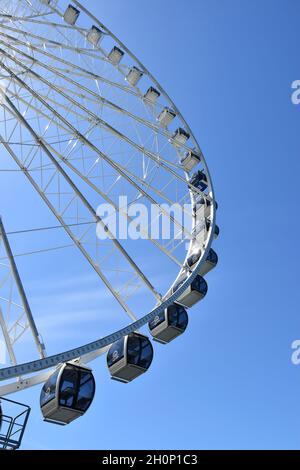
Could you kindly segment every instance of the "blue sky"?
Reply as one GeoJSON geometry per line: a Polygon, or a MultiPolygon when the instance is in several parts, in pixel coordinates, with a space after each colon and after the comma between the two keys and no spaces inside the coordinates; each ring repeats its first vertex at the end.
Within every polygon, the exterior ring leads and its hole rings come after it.
{"type": "MultiPolygon", "coordinates": [[[[39,387],[16,397],[32,405],[33,410],[24,442],[23,449],[239,449],[266,448],[298,449],[300,445],[298,423],[300,408],[299,402],[300,368],[291,364],[291,343],[300,337],[298,272],[299,252],[298,242],[299,184],[299,135],[300,107],[291,103],[291,82],[300,78],[299,39],[300,4],[295,0],[186,0],[185,4],[169,0],[96,2],[85,0],[85,5],[135,53],[166,89],[190,124],[202,147],[212,174],[219,204],[218,219],[222,234],[215,246],[220,258],[219,267],[208,276],[209,294],[203,303],[191,312],[189,329],[185,335],[166,347],[155,346],[155,359],[149,373],[127,387],[111,381],[102,358],[93,365],[97,383],[97,394],[92,407],[86,416],[66,428],[56,427],[43,423],[38,406],[39,387]]],[[[40,324],[55,340],[58,348],[69,340],[82,342],[82,330],[67,322],[57,330],[55,325],[62,321],[60,311],[71,312],[83,321],[88,339],[97,338],[97,310],[103,302],[103,292],[95,288],[95,277],[73,252],[26,263],[21,267],[34,312],[43,307],[44,315],[40,324]],[[74,275],[70,276],[70,262],[81,266],[74,275]],[[55,296],[55,308],[49,300],[55,296]]],[[[26,211],[19,198],[27,191],[22,175],[18,175],[16,189],[8,198],[8,179],[0,187],[1,211],[10,230],[26,225],[26,211]]],[[[52,220],[44,209],[39,209],[39,225],[52,220]]],[[[103,313],[108,329],[112,327],[109,312],[110,306],[107,302],[103,313]]],[[[29,211],[35,210],[38,200],[28,191],[29,211]]],[[[15,250],[19,249],[18,241],[12,240],[15,250]]]]}

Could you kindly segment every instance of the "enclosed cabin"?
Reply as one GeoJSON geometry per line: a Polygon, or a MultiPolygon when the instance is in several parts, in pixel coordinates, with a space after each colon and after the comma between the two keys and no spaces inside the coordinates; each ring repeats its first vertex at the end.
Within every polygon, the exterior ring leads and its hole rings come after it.
{"type": "Polygon", "coordinates": [[[128,383],[132,381],[148,370],[153,360],[153,348],[149,338],[138,333],[133,333],[120,339],[111,346],[107,354],[107,363],[112,379],[125,383],[128,383]]]}
{"type": "Polygon", "coordinates": [[[190,172],[201,162],[201,156],[199,155],[194,151],[190,150],[181,158],[180,162],[183,167],[184,167],[185,171],[189,173],[190,172]]]}
{"type": "MultiPolygon", "coordinates": [[[[192,231],[192,235],[199,243],[199,239],[202,233],[203,238],[202,240],[204,241],[211,227],[211,218],[210,216],[203,219],[203,217],[199,217],[199,213],[196,219],[196,224],[192,231]]],[[[220,232],[219,226],[215,224],[214,231],[214,239],[218,239],[220,232]]]]}
{"type": "Polygon", "coordinates": [[[202,276],[204,276],[206,275],[217,266],[218,262],[218,256],[216,252],[211,248],[205,261],[205,262],[202,267],[199,274],[202,276]]]}
{"type": "Polygon", "coordinates": [[[108,55],[108,59],[114,66],[119,65],[124,55],[124,53],[121,49],[116,46],[114,46],[111,51],[108,55]]]}
{"type": "Polygon", "coordinates": [[[77,21],[80,14],[80,11],[71,4],[70,3],[66,10],[63,17],[64,21],[70,25],[75,25],[77,21]]]}
{"type": "Polygon", "coordinates": [[[40,399],[41,410],[45,421],[56,424],[65,425],[84,415],[90,406],[93,400],[95,392],[95,381],[91,369],[85,366],[66,363],[54,372],[42,388],[40,399]]]}
{"type": "Polygon", "coordinates": [[[148,103],[152,105],[156,104],[157,101],[161,95],[159,91],[153,87],[151,86],[147,91],[144,96],[144,100],[148,103]]]}
{"type": "MultiPolygon", "coordinates": [[[[199,273],[201,276],[205,276],[209,272],[217,266],[218,262],[218,256],[216,252],[211,248],[209,251],[208,255],[199,273]]],[[[187,263],[188,267],[192,270],[196,267],[197,264],[200,259],[202,253],[200,249],[199,251],[197,251],[188,258],[187,263]]]]}
{"type": "Polygon", "coordinates": [[[172,136],[171,142],[176,146],[183,146],[186,144],[190,137],[190,134],[187,132],[182,128],[178,128],[172,136]]]}
{"type": "Polygon", "coordinates": [[[200,212],[203,217],[209,217],[211,213],[212,205],[215,204],[215,210],[218,210],[218,203],[214,202],[210,199],[202,195],[198,194],[195,198],[195,202],[193,206],[193,211],[195,215],[199,214],[200,212]]]}
{"type": "Polygon", "coordinates": [[[152,321],[149,322],[149,328],[152,335],[155,340],[163,344],[167,344],[176,338],[184,333],[188,325],[188,315],[184,307],[177,304],[173,304],[155,317],[152,321]]]}
{"type": "MultiPolygon", "coordinates": [[[[186,308],[190,308],[203,299],[206,295],[208,291],[208,286],[204,278],[198,275],[185,291],[179,297],[176,301],[178,303],[186,308]]],[[[182,285],[186,281],[189,276],[185,275],[179,280],[173,288],[171,293],[175,293],[182,285]]]]}
{"type": "Polygon", "coordinates": [[[197,188],[202,192],[206,191],[206,190],[208,187],[208,180],[206,174],[205,175],[204,171],[199,171],[195,173],[194,173],[190,180],[190,184],[197,188]]]}
{"type": "Polygon", "coordinates": [[[103,31],[102,31],[97,27],[93,25],[87,34],[87,39],[92,45],[96,47],[99,43],[102,38],[103,34],[103,31]]]}
{"type": "Polygon", "coordinates": [[[159,115],[157,119],[161,126],[167,128],[176,117],[176,114],[171,108],[165,107],[159,115]]]}
{"type": "Polygon", "coordinates": [[[143,76],[143,72],[135,66],[133,66],[129,71],[126,77],[125,78],[128,83],[133,86],[137,86],[137,85],[143,76]]]}
{"type": "Polygon", "coordinates": [[[191,254],[187,260],[187,266],[188,266],[190,270],[193,270],[196,266],[200,259],[202,255],[202,251],[199,247],[198,249],[194,249],[196,250],[191,254]]]}

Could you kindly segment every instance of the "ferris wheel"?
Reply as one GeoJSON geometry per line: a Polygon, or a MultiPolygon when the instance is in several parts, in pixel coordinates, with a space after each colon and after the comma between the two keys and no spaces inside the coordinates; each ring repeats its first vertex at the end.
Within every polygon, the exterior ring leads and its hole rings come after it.
{"type": "Polygon", "coordinates": [[[45,421],[66,425],[85,413],[94,399],[95,381],[89,364],[103,354],[107,354],[107,364],[111,378],[127,384],[148,370],[153,358],[152,337],[157,343],[167,344],[186,331],[188,323],[188,310],[205,297],[208,288],[205,276],[218,264],[218,256],[211,246],[219,231],[216,221],[217,204],[208,167],[197,140],[175,104],[153,76],[129,49],[99,20],[78,1],[50,0],[0,0],[0,136],[1,150],[23,175],[25,180],[56,219],[58,228],[62,229],[93,271],[112,298],[115,306],[112,315],[120,317],[120,328],[103,337],[88,343],[84,340],[73,348],[48,355],[46,351],[47,332],[39,332],[38,313],[31,311],[30,302],[26,295],[26,282],[22,282],[3,219],[0,223],[0,239],[5,255],[0,264],[0,325],[11,365],[0,369],[0,397],[44,383],[41,393],[41,408],[45,421]],[[19,353],[24,335],[30,335],[36,355],[26,362],[19,353]],[[111,222],[114,217],[139,237],[131,237],[114,230],[111,222]],[[136,217],[137,208],[152,217],[136,217]],[[159,230],[161,224],[168,228],[167,235],[159,230]],[[164,279],[164,284],[157,274],[158,268],[164,279]],[[140,291],[144,301],[137,301],[140,291]],[[16,302],[12,292],[20,299],[16,302]],[[128,319],[124,327],[124,314],[128,319]]]}

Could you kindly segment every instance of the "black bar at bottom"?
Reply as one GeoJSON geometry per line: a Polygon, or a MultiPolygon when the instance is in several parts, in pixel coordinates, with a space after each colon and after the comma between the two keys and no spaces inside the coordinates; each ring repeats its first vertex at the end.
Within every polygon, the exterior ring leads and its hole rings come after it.
{"type": "Polygon", "coordinates": [[[142,465],[154,466],[161,465],[184,465],[193,468],[198,466],[218,464],[225,465],[229,462],[247,465],[254,463],[262,464],[264,461],[269,464],[276,459],[276,465],[282,463],[284,469],[289,465],[293,465],[298,463],[300,459],[300,454],[296,451],[190,451],[168,451],[164,450],[150,451],[137,451],[133,450],[131,451],[18,451],[14,452],[4,451],[0,452],[0,463],[5,462],[22,462],[22,464],[29,462],[40,464],[45,463],[47,464],[68,462],[76,464],[81,463],[92,463],[103,468],[110,466],[120,465],[129,468],[136,468],[142,465]]]}

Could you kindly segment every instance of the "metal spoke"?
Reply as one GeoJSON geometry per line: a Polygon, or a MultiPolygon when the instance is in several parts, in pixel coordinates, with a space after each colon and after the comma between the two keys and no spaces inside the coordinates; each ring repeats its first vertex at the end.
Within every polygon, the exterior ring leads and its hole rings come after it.
{"type": "MultiPolygon", "coordinates": [[[[56,210],[47,197],[29,173],[23,166],[19,159],[15,153],[5,141],[0,134],[0,142],[5,148],[8,152],[22,170],[41,197],[59,221],[75,244],[86,258],[92,266],[103,282],[109,290],[131,319],[135,320],[135,317],[127,305],[111,285],[106,278],[102,272],[98,265],[95,264],[91,257],[76,237],[70,228],[65,224],[64,220],[56,210]]],[[[18,116],[18,111],[11,102],[10,105],[16,114],[18,116]]],[[[49,154],[51,153],[46,149],[46,153],[49,154]]],[[[40,146],[43,146],[42,142],[40,146]]],[[[20,116],[21,120],[23,118],[20,116]]],[[[25,125],[28,126],[28,123],[25,125]]]]}
{"type": "MultiPolygon", "coordinates": [[[[185,233],[189,236],[191,236],[190,232],[181,224],[175,219],[153,198],[149,194],[133,181],[133,179],[117,164],[110,158],[102,152],[90,141],[82,134],[70,123],[53,108],[38,94],[16,75],[10,72],[13,78],[18,82],[25,88],[34,96],[47,108],[57,117],[71,130],[76,137],[84,143],[96,153],[104,160],[110,165],[124,178],[132,185],[163,213],[167,217],[185,233]]],[[[0,66],[6,70],[9,71],[8,67],[7,67],[1,62],[0,66]]],[[[194,191],[201,194],[203,193],[192,185],[191,186],[196,190],[194,191]]],[[[182,179],[186,184],[186,182],[183,178],[179,178],[182,179]]]]}
{"type": "MultiPolygon", "coordinates": [[[[76,194],[87,208],[97,223],[100,223],[103,227],[114,244],[120,251],[133,268],[138,275],[153,294],[158,301],[160,301],[162,296],[158,293],[150,282],[121,244],[114,236],[102,220],[96,213],[90,204],[57,162],[46,146],[43,141],[35,132],[18,111],[11,101],[6,96],[6,100],[18,118],[29,131],[40,145],[43,150],[48,156],[59,172],[69,184],[76,194]]],[[[106,278],[105,283],[120,303],[120,298],[110,284],[106,278]]],[[[131,313],[126,305],[123,301],[121,304],[127,313],[131,313]]],[[[103,281],[104,276],[101,272],[103,281]]]]}

